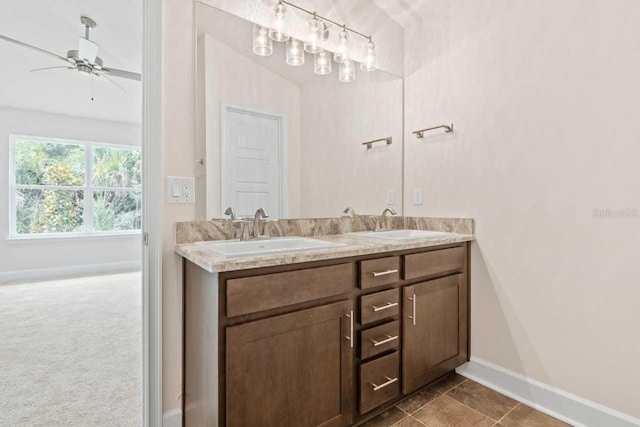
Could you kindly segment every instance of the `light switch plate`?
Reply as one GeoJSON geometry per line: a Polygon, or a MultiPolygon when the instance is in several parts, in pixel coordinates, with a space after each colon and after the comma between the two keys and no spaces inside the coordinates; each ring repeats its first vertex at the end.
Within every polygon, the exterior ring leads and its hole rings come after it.
{"type": "Polygon", "coordinates": [[[395,203],[395,192],[392,190],[388,190],[387,195],[387,205],[394,205],[395,203]]]}
{"type": "Polygon", "coordinates": [[[413,190],[413,204],[416,205],[422,205],[423,203],[423,192],[421,188],[417,188],[413,190]]]}
{"type": "Polygon", "coordinates": [[[172,203],[176,204],[181,203],[191,204],[195,203],[195,177],[176,177],[168,176],[166,184],[167,192],[166,190],[167,203],[172,203]]]}

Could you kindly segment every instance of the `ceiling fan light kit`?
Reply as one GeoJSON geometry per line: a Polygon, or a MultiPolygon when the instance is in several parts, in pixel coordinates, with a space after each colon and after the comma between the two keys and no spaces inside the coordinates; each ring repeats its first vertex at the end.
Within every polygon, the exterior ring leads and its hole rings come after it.
{"type": "Polygon", "coordinates": [[[67,66],[53,67],[48,67],[31,70],[32,72],[61,68],[71,69],[91,76],[102,77],[124,91],[124,88],[109,77],[115,77],[138,81],[141,81],[141,74],[128,71],[105,67],[102,59],[98,55],[99,45],[89,39],[90,30],[97,27],[97,23],[92,19],[85,16],[81,16],[80,20],[84,28],[84,37],[79,37],[78,45],[78,49],[68,50],[65,57],[29,44],[0,34],[0,39],[24,47],[55,57],[65,62],[67,66]]]}

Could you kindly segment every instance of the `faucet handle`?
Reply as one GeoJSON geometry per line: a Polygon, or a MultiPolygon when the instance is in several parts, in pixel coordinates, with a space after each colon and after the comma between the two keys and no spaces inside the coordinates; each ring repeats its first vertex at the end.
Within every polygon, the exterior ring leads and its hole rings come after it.
{"type": "Polygon", "coordinates": [[[342,217],[345,218],[356,218],[357,216],[356,212],[355,211],[352,207],[348,207],[344,209],[343,213],[346,214],[342,217]]]}
{"type": "Polygon", "coordinates": [[[233,208],[234,207],[228,207],[223,214],[229,216],[229,219],[232,220],[236,220],[237,218],[235,211],[233,208]]]}

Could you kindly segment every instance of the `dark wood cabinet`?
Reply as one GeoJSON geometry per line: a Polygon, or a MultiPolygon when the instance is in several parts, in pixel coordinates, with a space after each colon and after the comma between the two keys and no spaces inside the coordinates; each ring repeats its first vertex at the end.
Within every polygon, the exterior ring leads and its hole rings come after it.
{"type": "Polygon", "coordinates": [[[403,334],[402,356],[403,362],[403,392],[407,395],[445,374],[466,361],[468,352],[467,347],[467,289],[466,282],[461,274],[449,276],[404,287],[403,334]]]}
{"type": "Polygon", "coordinates": [[[210,274],[189,261],[185,263],[184,395],[183,422],[184,427],[344,427],[361,424],[466,362],[468,358],[469,298],[468,243],[384,253],[377,256],[356,257],[210,274]]]}
{"type": "Polygon", "coordinates": [[[281,427],[320,426],[332,427],[349,426],[352,420],[353,384],[353,349],[351,345],[353,338],[353,305],[350,300],[335,303],[229,327],[226,332],[226,410],[227,426],[234,427],[248,426],[281,427]]]}

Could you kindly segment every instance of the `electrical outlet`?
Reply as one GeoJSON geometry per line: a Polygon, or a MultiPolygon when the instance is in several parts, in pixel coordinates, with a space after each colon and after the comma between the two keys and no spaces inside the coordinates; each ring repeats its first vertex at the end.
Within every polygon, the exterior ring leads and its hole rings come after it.
{"type": "Polygon", "coordinates": [[[394,205],[395,203],[395,194],[393,190],[389,190],[387,193],[387,205],[394,205]]]}
{"type": "Polygon", "coordinates": [[[178,204],[183,203],[187,203],[191,204],[195,203],[195,177],[174,177],[168,176],[166,184],[167,192],[166,190],[167,203],[178,204]]]}
{"type": "Polygon", "coordinates": [[[413,190],[413,204],[416,205],[422,205],[423,203],[423,192],[421,188],[417,188],[413,190]]]}

